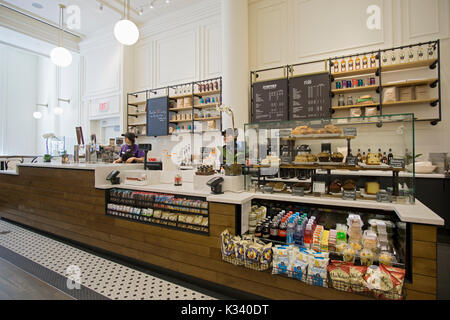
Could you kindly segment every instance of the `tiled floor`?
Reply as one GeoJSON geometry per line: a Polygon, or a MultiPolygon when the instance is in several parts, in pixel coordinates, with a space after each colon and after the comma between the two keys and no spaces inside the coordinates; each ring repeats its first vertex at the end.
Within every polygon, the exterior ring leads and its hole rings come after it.
{"type": "Polygon", "coordinates": [[[4,221],[0,220],[0,245],[34,262],[63,276],[68,278],[68,267],[75,266],[80,270],[80,279],[82,285],[110,299],[123,300],[211,300],[215,298],[133,269],[86,252],[4,221]]]}

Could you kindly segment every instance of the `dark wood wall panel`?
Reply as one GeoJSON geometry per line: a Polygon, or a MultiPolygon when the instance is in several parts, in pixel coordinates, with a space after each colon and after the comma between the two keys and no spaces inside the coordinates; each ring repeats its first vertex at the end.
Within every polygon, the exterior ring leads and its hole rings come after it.
{"type": "MultiPolygon", "coordinates": [[[[360,296],[325,288],[315,287],[294,280],[272,275],[269,271],[259,272],[223,262],[221,258],[220,245],[220,233],[226,229],[235,232],[235,205],[210,203],[210,236],[201,235],[166,229],[162,227],[147,225],[105,215],[105,192],[94,188],[94,171],[35,168],[20,168],[20,176],[0,175],[0,216],[41,230],[95,247],[162,267],[177,272],[273,299],[367,299],[360,296]]],[[[429,261],[429,229],[418,228],[416,234],[416,254],[420,259],[412,263],[421,274],[415,274],[414,283],[410,288],[416,290],[413,296],[427,297],[435,295],[435,282],[427,280],[434,279],[432,265],[429,261]]]]}

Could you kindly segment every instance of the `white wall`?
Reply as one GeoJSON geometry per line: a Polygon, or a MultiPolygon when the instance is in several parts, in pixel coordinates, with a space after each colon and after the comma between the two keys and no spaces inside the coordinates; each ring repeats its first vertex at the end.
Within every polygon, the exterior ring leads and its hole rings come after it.
{"type": "MultiPolygon", "coordinates": [[[[450,101],[450,77],[449,73],[450,61],[449,19],[450,11],[449,0],[352,0],[336,1],[316,0],[312,1],[302,0],[249,0],[250,69],[255,70],[329,58],[335,56],[369,51],[375,49],[386,48],[432,40],[441,39],[441,80],[443,121],[434,127],[427,123],[416,123],[416,153],[443,152],[450,152],[450,140],[445,138],[450,135],[450,113],[446,111],[450,101]],[[366,8],[370,5],[379,5],[382,15],[382,25],[380,30],[369,30],[366,26],[366,8]]],[[[424,112],[424,106],[409,106],[394,110],[398,112],[424,112]]],[[[408,75],[412,77],[426,77],[426,74],[415,74],[408,75]]],[[[324,64],[317,64],[314,68],[324,69],[324,64]]],[[[385,142],[380,140],[379,145],[385,142]]]]}
{"type": "Polygon", "coordinates": [[[79,121],[79,58],[78,54],[73,54],[73,62],[71,66],[65,69],[61,69],[61,76],[57,76],[57,68],[47,57],[5,45],[0,45],[0,67],[1,73],[0,90],[1,94],[0,103],[0,153],[10,155],[41,155],[46,152],[44,140],[41,136],[45,133],[52,132],[57,136],[66,136],[66,149],[70,154],[73,149],[73,142],[75,138],[75,126],[79,121]],[[65,113],[59,116],[54,116],[54,109],[57,105],[57,86],[59,78],[60,93],[59,97],[65,99],[71,99],[71,104],[61,103],[65,113]],[[32,113],[38,110],[42,113],[42,118],[38,120],[34,119],[32,113]],[[48,108],[35,105],[37,104],[49,104],[48,108]]]}
{"type": "Polygon", "coordinates": [[[0,112],[1,116],[1,148],[3,154],[16,155],[34,155],[36,151],[36,147],[33,139],[36,126],[32,114],[36,102],[37,56],[18,49],[13,48],[0,44],[0,68],[1,80],[0,84],[1,88],[0,112]]]}

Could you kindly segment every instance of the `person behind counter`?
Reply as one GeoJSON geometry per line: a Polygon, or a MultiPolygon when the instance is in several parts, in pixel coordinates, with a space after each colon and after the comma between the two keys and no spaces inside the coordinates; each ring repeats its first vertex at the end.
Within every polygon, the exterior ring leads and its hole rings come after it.
{"type": "Polygon", "coordinates": [[[121,135],[125,137],[125,142],[126,144],[122,146],[119,159],[113,162],[115,163],[143,163],[145,155],[144,151],[140,150],[139,149],[137,144],[135,144],[136,137],[134,133],[128,132],[126,132],[128,133],[121,135]]]}

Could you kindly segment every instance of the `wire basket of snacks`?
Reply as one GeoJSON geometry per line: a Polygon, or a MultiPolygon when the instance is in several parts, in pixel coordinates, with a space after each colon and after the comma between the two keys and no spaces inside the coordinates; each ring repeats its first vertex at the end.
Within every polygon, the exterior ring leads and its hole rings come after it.
{"type": "Polygon", "coordinates": [[[330,287],[340,291],[349,292],[370,297],[374,297],[378,299],[397,300],[403,300],[406,296],[406,291],[403,285],[406,270],[381,264],[378,266],[373,265],[369,266],[356,266],[350,263],[346,263],[341,261],[332,261],[332,264],[328,266],[329,279],[330,287]]]}

